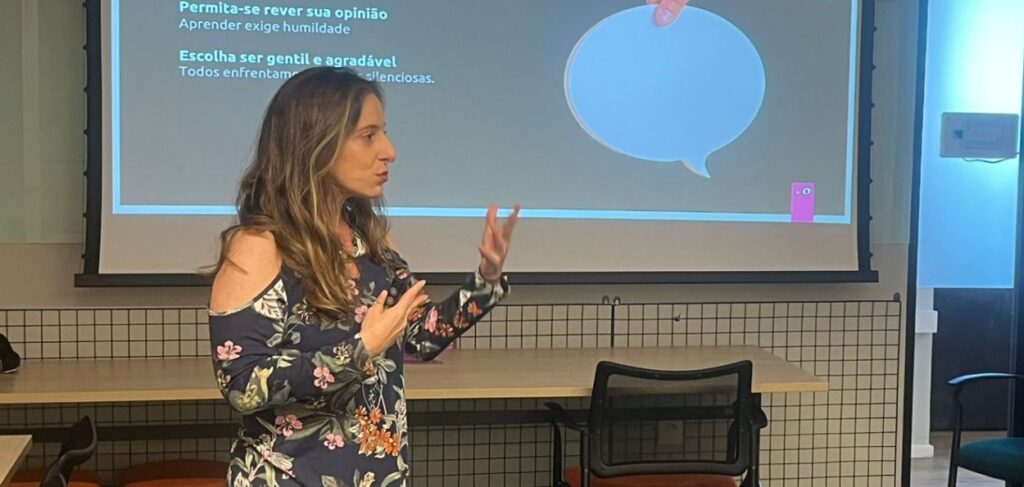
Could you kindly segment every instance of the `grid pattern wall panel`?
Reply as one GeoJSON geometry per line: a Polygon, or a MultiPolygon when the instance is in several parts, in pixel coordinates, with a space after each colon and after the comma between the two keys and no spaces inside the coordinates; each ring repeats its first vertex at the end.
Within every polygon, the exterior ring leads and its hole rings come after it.
{"type": "MultiPolygon", "coordinates": [[[[896,486],[902,332],[901,303],[894,301],[789,302],[507,305],[498,307],[456,344],[461,348],[559,348],[757,345],[829,381],[830,392],[764,395],[763,402],[770,421],[761,439],[763,486],[896,486]]],[[[139,438],[102,438],[95,458],[85,467],[98,471],[110,485],[116,485],[117,474],[127,466],[150,461],[185,458],[226,459],[237,415],[220,401],[133,404],[77,404],[34,406],[20,405],[0,406],[0,430],[46,430],[51,434],[37,438],[26,463],[33,468],[45,465],[60,448],[53,433],[85,414],[93,415],[99,427],[139,432],[139,438]]],[[[0,309],[0,329],[27,361],[62,358],[137,358],[205,356],[209,353],[207,315],[203,308],[0,309]]],[[[550,427],[539,421],[525,424],[414,425],[411,431],[413,486],[509,486],[550,485],[550,427]]],[[[421,414],[480,413],[543,409],[543,400],[492,400],[484,401],[413,401],[409,412],[421,414]]],[[[565,439],[565,455],[572,464],[578,456],[577,438],[570,436],[565,439]]],[[[568,408],[586,409],[586,400],[553,398],[568,408]]]]}
{"type": "Polygon", "coordinates": [[[829,381],[830,391],[817,393],[764,394],[762,401],[770,423],[762,433],[762,478],[764,485],[896,486],[900,386],[901,304],[893,301],[857,302],[698,303],[621,305],[616,311],[615,346],[640,347],[718,345],[756,345],[829,381]]]}

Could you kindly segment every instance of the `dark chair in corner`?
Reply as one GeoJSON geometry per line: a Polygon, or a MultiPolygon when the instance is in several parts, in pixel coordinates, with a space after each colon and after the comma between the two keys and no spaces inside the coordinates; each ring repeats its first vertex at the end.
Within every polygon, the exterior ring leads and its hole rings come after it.
{"type": "Polygon", "coordinates": [[[94,423],[89,416],[84,416],[69,428],[62,442],[61,448],[57,457],[45,471],[31,471],[20,472],[15,475],[9,487],[100,487],[99,478],[89,472],[82,475],[73,474],[74,469],[87,461],[94,455],[97,445],[97,437],[94,423]]]}
{"type": "Polygon", "coordinates": [[[1010,485],[1017,487],[1024,485],[1024,438],[1013,437],[983,440],[961,445],[961,439],[963,423],[963,405],[961,401],[961,395],[968,384],[994,380],[1016,380],[1019,387],[1024,387],[1024,375],[1018,375],[1002,373],[979,373],[957,377],[947,383],[953,387],[954,413],[954,427],[950,457],[950,468],[948,482],[949,487],[956,486],[958,468],[964,468],[994,478],[1005,481],[1010,485]]]}
{"type": "Polygon", "coordinates": [[[722,366],[694,371],[670,371],[646,369],[604,361],[597,365],[590,405],[585,425],[574,420],[571,414],[556,403],[545,403],[551,411],[553,448],[553,485],[560,487],[667,486],[736,487],[736,478],[743,477],[742,486],[757,486],[759,430],[767,425],[767,420],[751,390],[752,364],[749,360],[722,366]],[[580,434],[580,466],[562,469],[562,426],[580,434]]]}

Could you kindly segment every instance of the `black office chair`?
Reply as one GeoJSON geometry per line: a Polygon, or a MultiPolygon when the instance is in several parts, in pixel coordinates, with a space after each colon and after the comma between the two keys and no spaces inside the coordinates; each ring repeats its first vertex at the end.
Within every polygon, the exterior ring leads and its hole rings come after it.
{"type": "Polygon", "coordinates": [[[96,451],[97,439],[95,426],[89,416],[84,416],[69,428],[62,442],[61,448],[57,458],[51,463],[42,475],[41,481],[37,473],[29,471],[15,476],[9,487],[67,487],[71,485],[100,487],[98,480],[92,478],[71,480],[73,470],[90,459],[96,451]]]}
{"type": "Polygon", "coordinates": [[[947,382],[953,387],[954,413],[954,427],[950,459],[950,468],[948,482],[948,487],[955,487],[956,483],[958,468],[964,468],[986,476],[1002,480],[1015,487],[1024,486],[1024,438],[1013,437],[983,440],[972,442],[966,445],[961,445],[963,421],[963,405],[961,401],[961,395],[968,384],[992,380],[1017,380],[1019,386],[1024,387],[1024,376],[1004,373],[979,373],[957,377],[947,382]]]}
{"type": "Polygon", "coordinates": [[[751,391],[752,362],[744,361],[713,368],[690,371],[666,371],[641,368],[603,361],[597,365],[588,417],[585,425],[580,424],[565,410],[555,403],[546,403],[552,414],[553,485],[562,487],[619,486],[736,486],[735,478],[743,476],[743,485],[757,485],[757,444],[760,429],[767,425],[767,420],[751,391]],[[562,470],[562,426],[580,433],[580,467],[562,470]]]}

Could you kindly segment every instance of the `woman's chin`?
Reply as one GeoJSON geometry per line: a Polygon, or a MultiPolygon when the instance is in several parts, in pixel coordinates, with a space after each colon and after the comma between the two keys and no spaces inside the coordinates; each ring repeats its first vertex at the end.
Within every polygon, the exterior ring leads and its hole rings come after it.
{"type": "Polygon", "coordinates": [[[362,199],[373,199],[381,197],[383,194],[383,186],[378,186],[374,188],[369,188],[359,191],[352,191],[349,193],[352,197],[362,199]]]}
{"type": "Polygon", "coordinates": [[[367,199],[374,199],[383,196],[384,190],[382,185],[364,193],[363,197],[367,199]]]}

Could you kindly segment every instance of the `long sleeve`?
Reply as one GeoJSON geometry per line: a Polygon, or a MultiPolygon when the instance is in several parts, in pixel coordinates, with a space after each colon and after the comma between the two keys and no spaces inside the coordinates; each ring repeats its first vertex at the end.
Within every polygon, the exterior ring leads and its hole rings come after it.
{"type": "MultiPolygon", "coordinates": [[[[509,291],[509,284],[506,276],[502,276],[497,284],[487,283],[478,272],[473,275],[456,291],[439,303],[428,302],[419,312],[412,316],[405,335],[404,342],[405,352],[422,360],[431,360],[443,351],[454,340],[473,326],[506,296],[509,291]]],[[[388,259],[396,271],[392,285],[403,293],[418,280],[409,272],[406,262],[395,253],[388,259]]]]}
{"type": "Polygon", "coordinates": [[[227,313],[211,313],[209,325],[212,355],[219,388],[232,407],[244,414],[301,401],[306,402],[338,396],[349,396],[372,372],[369,356],[358,333],[336,343],[305,351],[294,348],[300,339],[300,334],[294,330],[311,318],[302,303],[290,308],[282,279],[278,282],[248,307],[227,313]]]}

